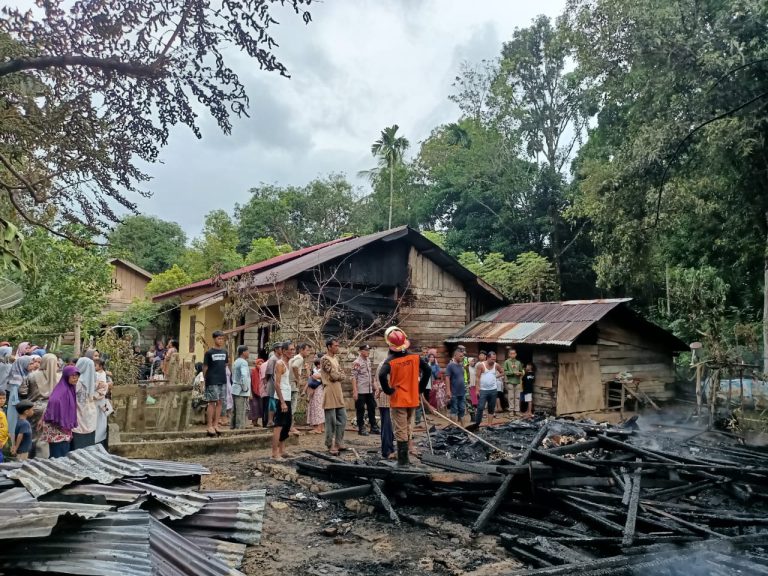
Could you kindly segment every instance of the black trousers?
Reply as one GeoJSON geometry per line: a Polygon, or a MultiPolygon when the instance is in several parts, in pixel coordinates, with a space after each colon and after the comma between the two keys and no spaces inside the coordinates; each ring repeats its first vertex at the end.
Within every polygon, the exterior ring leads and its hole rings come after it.
{"type": "Polygon", "coordinates": [[[371,429],[375,429],[377,427],[375,414],[376,408],[376,403],[373,393],[359,393],[355,404],[358,430],[363,430],[364,428],[365,412],[367,408],[368,416],[371,429]]]}
{"type": "Polygon", "coordinates": [[[279,401],[275,414],[274,421],[275,426],[280,428],[279,440],[282,442],[288,439],[292,425],[292,417],[291,402],[286,402],[286,410],[282,411],[279,401]]]}
{"type": "Polygon", "coordinates": [[[498,393],[498,397],[500,405],[501,411],[505,412],[509,410],[509,401],[507,391],[505,387],[501,392],[498,393]]]}

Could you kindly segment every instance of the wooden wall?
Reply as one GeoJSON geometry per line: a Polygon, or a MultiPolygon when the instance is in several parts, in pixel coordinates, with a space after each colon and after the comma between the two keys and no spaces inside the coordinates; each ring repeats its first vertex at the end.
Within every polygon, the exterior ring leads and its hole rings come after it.
{"type": "Polygon", "coordinates": [[[554,413],[557,399],[558,369],[556,352],[543,349],[539,349],[533,351],[533,362],[536,368],[536,380],[534,388],[534,410],[542,410],[547,412],[554,413]]]}
{"type": "Polygon", "coordinates": [[[118,262],[113,265],[113,271],[112,280],[114,289],[108,296],[107,311],[115,311],[122,312],[129,306],[134,299],[142,299],[146,298],[146,286],[149,281],[146,277],[138,274],[134,271],[118,262]]]}
{"type": "Polygon", "coordinates": [[[602,382],[612,381],[618,373],[626,371],[631,373],[635,379],[639,380],[639,388],[653,399],[668,400],[674,397],[674,387],[675,375],[672,353],[654,342],[649,338],[636,333],[609,320],[598,323],[598,350],[602,382]]]}
{"type": "Polygon", "coordinates": [[[605,400],[604,387],[601,380],[600,367],[597,345],[577,345],[573,351],[563,352],[558,353],[556,408],[556,414],[570,414],[601,410],[605,409],[605,400]]]}
{"type": "Polygon", "coordinates": [[[415,249],[411,248],[408,256],[409,278],[409,288],[412,299],[407,306],[402,307],[398,325],[404,330],[415,347],[419,349],[424,346],[438,349],[438,362],[444,366],[448,360],[444,340],[464,327],[470,319],[468,315],[468,296],[462,284],[453,276],[442,269],[415,249]]]}

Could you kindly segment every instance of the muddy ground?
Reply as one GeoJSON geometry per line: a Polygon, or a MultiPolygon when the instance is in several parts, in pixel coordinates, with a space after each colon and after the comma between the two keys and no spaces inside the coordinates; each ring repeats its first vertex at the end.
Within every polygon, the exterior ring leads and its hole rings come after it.
{"type": "MultiPolygon", "coordinates": [[[[297,575],[328,576],[394,574],[406,576],[428,574],[457,576],[467,574],[478,576],[495,574],[522,567],[511,559],[493,535],[470,539],[469,528],[448,520],[438,510],[434,516],[414,515],[421,525],[403,523],[401,527],[393,526],[385,516],[374,510],[370,499],[329,502],[318,499],[314,492],[339,487],[296,475],[290,462],[277,463],[271,460],[269,450],[253,450],[190,459],[208,467],[212,473],[203,479],[203,489],[267,489],[267,500],[261,544],[248,548],[241,571],[250,576],[297,575]]],[[[350,463],[356,459],[375,459],[379,448],[379,436],[362,437],[352,430],[346,433],[347,445],[354,450],[341,453],[350,463]]],[[[306,449],[324,450],[323,436],[306,434],[299,437],[299,444],[289,448],[298,457],[306,449]]]]}

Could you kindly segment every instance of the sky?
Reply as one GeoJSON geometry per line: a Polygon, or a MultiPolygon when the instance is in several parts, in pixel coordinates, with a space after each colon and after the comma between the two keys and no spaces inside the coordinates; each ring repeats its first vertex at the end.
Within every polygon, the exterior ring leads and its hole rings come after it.
{"type": "Polygon", "coordinates": [[[327,0],[310,4],[313,21],[307,26],[289,10],[275,9],[274,15],[281,24],[269,29],[280,46],[274,50],[291,74],[290,80],[258,69],[247,57],[234,52],[231,63],[248,89],[251,104],[248,118],[235,118],[231,135],[223,135],[210,117],[200,117],[203,138],[199,140],[185,127],[176,128],[161,155],[162,163],[149,166],[151,198],[135,198],[140,212],[178,222],[190,237],[200,234],[205,214],[215,208],[232,212],[235,204],[248,202],[249,189],[263,183],[298,186],[332,172],[346,174],[355,187],[367,185],[355,174],[376,165],[369,148],[384,128],[396,123],[411,143],[413,154],[435,126],[457,120],[458,107],[447,99],[462,61],[476,62],[497,57],[504,41],[510,38],[515,28],[527,26],[538,13],[556,17],[564,8],[565,0],[475,0],[327,0]]]}

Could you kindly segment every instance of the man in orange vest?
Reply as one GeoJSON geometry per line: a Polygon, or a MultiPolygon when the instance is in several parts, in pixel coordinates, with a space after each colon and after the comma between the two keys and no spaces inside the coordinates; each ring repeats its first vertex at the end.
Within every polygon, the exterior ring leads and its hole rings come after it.
{"type": "Polygon", "coordinates": [[[425,393],[431,374],[431,369],[427,361],[416,353],[408,353],[409,343],[406,334],[399,328],[394,326],[386,329],[385,338],[390,351],[379,372],[379,381],[382,391],[390,397],[391,412],[397,446],[398,466],[409,466],[409,446],[412,436],[416,410],[420,405],[421,395],[425,393]]]}

